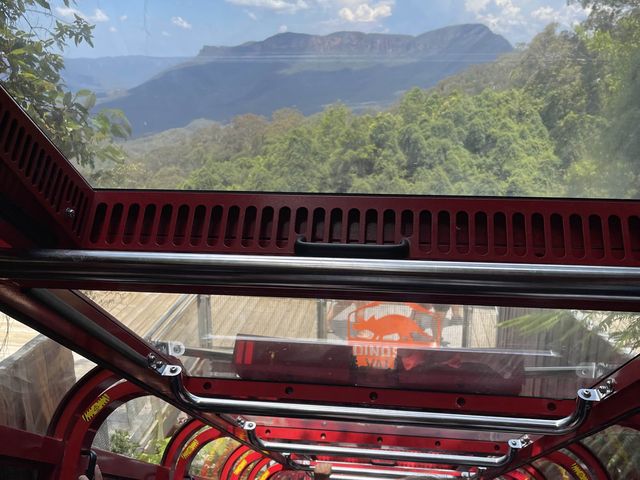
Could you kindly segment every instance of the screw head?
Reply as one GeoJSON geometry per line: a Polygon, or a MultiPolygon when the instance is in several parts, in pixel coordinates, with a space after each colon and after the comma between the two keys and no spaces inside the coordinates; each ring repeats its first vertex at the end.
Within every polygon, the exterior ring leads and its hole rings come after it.
{"type": "Polygon", "coordinates": [[[70,207],[67,207],[64,212],[66,217],[70,219],[74,219],[76,215],[76,210],[70,207]]]}
{"type": "Polygon", "coordinates": [[[174,374],[178,372],[179,370],[180,369],[176,366],[172,366],[171,368],[170,366],[170,373],[174,373],[174,374]]]}
{"type": "Polygon", "coordinates": [[[149,365],[153,365],[155,363],[156,359],[156,358],[155,354],[151,353],[147,356],[147,358],[149,365]]]}
{"type": "Polygon", "coordinates": [[[591,391],[589,390],[584,390],[583,392],[583,396],[587,398],[591,397],[591,391]]]}

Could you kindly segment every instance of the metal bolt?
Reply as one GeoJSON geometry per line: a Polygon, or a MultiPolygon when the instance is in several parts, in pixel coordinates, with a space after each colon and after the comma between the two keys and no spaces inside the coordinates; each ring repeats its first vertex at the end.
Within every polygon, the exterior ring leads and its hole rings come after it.
{"type": "Polygon", "coordinates": [[[157,361],[156,363],[155,361],[155,368],[157,369],[161,369],[164,365],[165,364],[161,361],[157,361]]]}
{"type": "Polygon", "coordinates": [[[598,387],[598,389],[601,394],[605,394],[609,393],[610,389],[608,385],[602,385],[598,387]]]}
{"type": "Polygon", "coordinates": [[[176,366],[172,366],[171,368],[170,366],[170,373],[174,374],[178,372],[179,370],[180,369],[176,366]]]}
{"type": "Polygon", "coordinates": [[[64,214],[65,212],[66,217],[70,219],[74,219],[76,215],[76,210],[70,207],[68,207],[67,209],[66,207],[64,214]]]}
{"type": "Polygon", "coordinates": [[[151,366],[155,363],[156,359],[156,358],[155,354],[151,353],[147,356],[147,359],[150,366],[151,366]]]}
{"type": "Polygon", "coordinates": [[[592,391],[584,389],[586,390],[583,391],[583,396],[587,398],[591,397],[591,392],[592,391]]]}

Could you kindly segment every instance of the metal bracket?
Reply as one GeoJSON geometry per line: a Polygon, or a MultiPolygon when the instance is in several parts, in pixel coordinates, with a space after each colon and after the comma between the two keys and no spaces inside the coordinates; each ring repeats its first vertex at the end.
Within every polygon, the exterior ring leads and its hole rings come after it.
{"type": "Polygon", "coordinates": [[[524,436],[518,439],[510,439],[508,442],[509,447],[513,449],[522,449],[526,447],[532,443],[530,439],[527,435],[524,436]]]}
{"type": "Polygon", "coordinates": [[[607,381],[596,388],[588,389],[581,389],[577,392],[580,399],[591,402],[597,402],[602,400],[614,393],[615,389],[615,381],[612,379],[608,379],[607,381]]]}
{"type": "Polygon", "coordinates": [[[148,364],[150,368],[154,370],[162,376],[173,377],[179,376],[182,372],[182,367],[178,365],[171,365],[157,359],[156,354],[150,353],[147,357],[148,364]]]}
{"type": "Polygon", "coordinates": [[[162,353],[176,357],[184,356],[186,348],[182,342],[174,341],[157,341],[152,344],[162,353]]]}

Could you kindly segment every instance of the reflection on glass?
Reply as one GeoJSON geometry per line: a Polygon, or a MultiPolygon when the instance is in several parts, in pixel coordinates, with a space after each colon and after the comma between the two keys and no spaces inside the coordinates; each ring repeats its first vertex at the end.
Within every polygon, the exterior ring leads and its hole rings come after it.
{"type": "Polygon", "coordinates": [[[201,447],[191,463],[189,471],[191,475],[196,475],[205,478],[220,478],[220,474],[226,460],[240,444],[234,440],[226,437],[217,439],[201,447]]]}
{"type": "MultiPolygon", "coordinates": [[[[619,480],[635,478],[640,470],[640,451],[638,447],[640,444],[640,432],[633,428],[615,425],[585,439],[584,443],[597,457],[606,468],[612,480],[619,480]]],[[[637,417],[632,417],[631,423],[635,420],[637,425],[637,417]]]]}
{"type": "Polygon", "coordinates": [[[110,414],[97,431],[92,447],[108,451],[150,463],[160,464],[165,449],[172,435],[186,418],[185,414],[180,412],[174,407],[154,397],[146,396],[133,399],[120,406],[110,414]]]}
{"type": "Polygon", "coordinates": [[[59,403],[67,392],[81,376],[96,365],[14,319],[0,312],[0,424],[41,434],[46,433],[48,426],[59,403]]]}
{"type": "Polygon", "coordinates": [[[639,340],[629,333],[639,321],[637,314],[549,309],[332,300],[114,292],[90,292],[91,297],[143,337],[183,355],[191,375],[264,380],[374,386],[476,393],[489,393],[574,399],[578,388],[587,387],[633,357],[639,340]]]}

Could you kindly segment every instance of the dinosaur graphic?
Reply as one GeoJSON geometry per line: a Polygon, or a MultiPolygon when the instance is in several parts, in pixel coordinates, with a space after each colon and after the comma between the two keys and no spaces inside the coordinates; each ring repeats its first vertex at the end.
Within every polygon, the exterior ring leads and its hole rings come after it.
{"type": "Polygon", "coordinates": [[[406,316],[395,314],[391,314],[378,318],[374,315],[369,317],[366,321],[362,321],[362,317],[358,317],[352,326],[356,331],[370,331],[373,335],[373,340],[381,341],[385,336],[395,334],[399,335],[399,341],[411,342],[415,341],[413,335],[421,337],[426,341],[433,342],[433,337],[424,332],[416,323],[406,316]]]}

